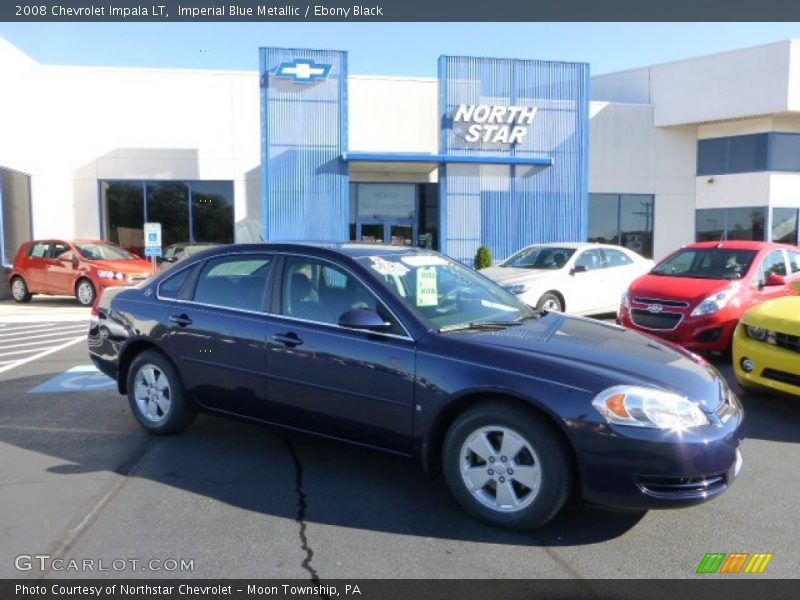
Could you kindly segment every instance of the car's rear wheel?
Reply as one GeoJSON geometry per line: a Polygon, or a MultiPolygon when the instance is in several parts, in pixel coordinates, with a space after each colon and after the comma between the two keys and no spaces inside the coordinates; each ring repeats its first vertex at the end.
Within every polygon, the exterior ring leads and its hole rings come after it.
{"type": "Polygon", "coordinates": [[[552,292],[547,292],[541,296],[536,305],[536,309],[541,311],[556,312],[564,312],[564,306],[560,297],[556,294],[552,292]]]}
{"type": "Polygon", "coordinates": [[[95,288],[90,280],[86,279],[81,279],[77,284],[75,290],[76,300],[83,306],[91,306],[94,302],[96,294],[95,288]]]}
{"type": "Polygon", "coordinates": [[[144,429],[153,434],[168,434],[183,430],[195,417],[194,407],[188,402],[184,389],[173,366],[160,354],[154,351],[145,351],[135,357],[128,372],[127,387],[130,408],[137,420],[144,429]]]}
{"type": "Polygon", "coordinates": [[[443,450],[443,469],[449,488],[456,499],[467,512],[491,524],[512,529],[531,529],[542,526],[553,518],[563,506],[569,496],[573,479],[570,458],[562,440],[551,424],[534,412],[499,402],[480,405],[460,415],[450,427],[445,438],[443,450]]]}
{"type": "Polygon", "coordinates": [[[18,275],[11,280],[10,288],[11,286],[11,293],[14,300],[19,303],[26,303],[30,301],[32,297],[23,278],[18,275]]]}

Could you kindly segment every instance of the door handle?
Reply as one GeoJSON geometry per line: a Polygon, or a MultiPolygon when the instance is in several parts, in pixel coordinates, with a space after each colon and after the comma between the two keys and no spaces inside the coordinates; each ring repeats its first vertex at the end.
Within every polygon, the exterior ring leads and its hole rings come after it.
{"type": "Polygon", "coordinates": [[[171,315],[168,317],[169,321],[178,325],[181,327],[184,327],[192,324],[192,320],[187,314],[183,313],[178,315],[171,315]]]}
{"type": "Polygon", "coordinates": [[[283,344],[288,347],[292,348],[303,344],[303,342],[295,332],[291,332],[284,334],[277,334],[273,335],[273,340],[283,344]]]}

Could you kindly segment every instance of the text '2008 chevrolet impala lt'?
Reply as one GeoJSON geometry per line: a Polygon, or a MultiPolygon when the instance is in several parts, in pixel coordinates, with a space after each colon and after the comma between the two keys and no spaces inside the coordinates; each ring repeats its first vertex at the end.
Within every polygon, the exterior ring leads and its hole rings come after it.
{"type": "Polygon", "coordinates": [[[611,324],[531,309],[497,284],[441,254],[421,249],[348,243],[336,244],[269,243],[220,247],[198,254],[134,288],[108,290],[93,308],[89,337],[90,355],[99,369],[116,379],[138,422],[149,432],[163,435],[184,429],[198,411],[230,416],[418,457],[429,473],[442,472],[455,499],[471,514],[493,524],[518,529],[539,527],[554,517],[572,493],[603,506],[638,509],[690,506],[711,499],[728,488],[741,467],[742,408],[715,368],[689,352],[611,324]]]}

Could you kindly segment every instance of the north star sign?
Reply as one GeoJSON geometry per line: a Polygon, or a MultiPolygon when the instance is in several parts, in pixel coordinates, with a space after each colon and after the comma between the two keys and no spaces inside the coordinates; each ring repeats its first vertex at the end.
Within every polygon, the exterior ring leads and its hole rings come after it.
{"type": "Polygon", "coordinates": [[[477,105],[471,105],[461,104],[457,109],[453,118],[454,122],[460,122],[469,123],[464,138],[466,142],[474,143],[478,142],[495,143],[520,144],[524,139],[537,111],[536,107],[477,105]]]}

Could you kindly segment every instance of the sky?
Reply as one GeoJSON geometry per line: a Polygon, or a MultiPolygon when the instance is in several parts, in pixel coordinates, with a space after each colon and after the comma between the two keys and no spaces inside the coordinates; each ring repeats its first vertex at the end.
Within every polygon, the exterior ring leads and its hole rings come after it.
{"type": "Polygon", "coordinates": [[[269,46],[349,50],[349,70],[351,74],[436,77],[436,59],[443,54],[589,62],[593,75],[781,40],[800,36],[800,23],[281,23],[4,23],[0,24],[0,35],[43,64],[254,70],[258,68],[258,46],[269,46]]]}

